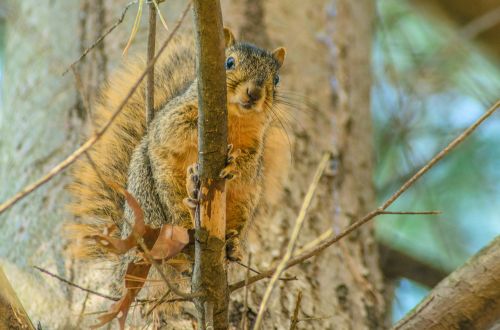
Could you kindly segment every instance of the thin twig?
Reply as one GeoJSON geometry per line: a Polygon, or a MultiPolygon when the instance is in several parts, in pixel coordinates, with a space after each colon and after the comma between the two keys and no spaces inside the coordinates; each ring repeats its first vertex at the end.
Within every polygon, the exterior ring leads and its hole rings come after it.
{"type": "Polygon", "coordinates": [[[120,298],[111,296],[83,287],[68,280],[49,271],[37,266],[33,266],[33,267],[41,272],[46,274],[52,277],[57,279],[62,282],[71,286],[79,289],[83,291],[100,297],[114,301],[116,301],[120,300],[120,298]]]}
{"type": "Polygon", "coordinates": [[[438,215],[442,214],[442,211],[381,211],[380,214],[383,215],[438,215]]]}
{"type": "MultiPolygon", "coordinates": [[[[148,41],[147,56],[147,60],[148,66],[154,57],[155,53],[156,26],[156,20],[157,10],[153,1],[149,5],[149,24],[148,41]]],[[[151,70],[150,69],[147,76],[146,89],[146,124],[148,128],[153,119],[154,113],[154,65],[152,65],[151,70]]]]}
{"type": "Polygon", "coordinates": [[[75,80],[75,84],[78,91],[80,95],[86,116],[90,116],[91,112],[88,95],[84,88],[80,73],[78,71],[76,67],[72,66],[71,69],[73,73],[75,80]]]}
{"type": "Polygon", "coordinates": [[[302,298],[302,291],[299,290],[298,292],[297,299],[293,315],[291,320],[290,329],[291,330],[295,330],[299,321],[298,316],[300,309],[301,302],[302,298]]]}
{"type": "Polygon", "coordinates": [[[248,255],[247,263],[248,261],[248,266],[246,270],[245,282],[244,299],[244,304],[242,316],[241,325],[240,326],[241,330],[246,330],[247,328],[247,323],[248,303],[248,292],[249,290],[248,285],[248,281],[250,274],[251,266],[251,262],[252,256],[250,252],[248,255]]]}
{"type": "Polygon", "coordinates": [[[165,301],[167,296],[169,295],[171,291],[169,290],[167,290],[153,305],[146,313],[146,316],[149,316],[155,308],[165,301]]]}
{"type": "Polygon", "coordinates": [[[305,197],[298,216],[295,223],[285,254],[278,265],[267,287],[256,318],[254,329],[256,330],[260,329],[262,322],[264,313],[270,298],[275,285],[278,279],[286,268],[288,262],[292,257],[296,242],[305,220],[308,211],[324,171],[329,163],[330,157],[330,153],[325,153],[322,158],[318,166],[315,174],[305,197]]]}
{"type": "Polygon", "coordinates": [[[188,12],[192,2],[189,2],[176,25],[169,36],[163,44],[158,53],[150,64],[146,68],[129,92],[103,127],[94,134],[82,145],[64,160],[58,164],[45,175],[33,183],[27,186],[12,197],[0,205],[0,214],[1,214],[25,197],[37,189],[64,170],[78,159],[82,154],[93,146],[107,130],[111,125],[119,114],[124,108],[127,103],[139,86],[146,75],[168,45],[177,31],[188,12]]]}
{"type": "Polygon", "coordinates": [[[84,299],[76,324],[77,329],[80,325],[83,319],[83,317],[85,313],[87,301],[88,301],[90,293],[88,292],[87,292],[84,299]]]}
{"type": "Polygon", "coordinates": [[[126,13],[131,6],[137,3],[137,1],[133,1],[129,3],[128,3],[122,12],[121,16],[118,19],[114,24],[107,29],[105,33],[95,40],[93,44],[84,51],[77,60],[75,60],[71,65],[70,63],[69,67],[61,74],[64,75],[79,62],[92,50],[103,41],[105,37],[111,33],[116,27],[122,23],[125,17],[126,13]]]}
{"type": "MultiPolygon", "coordinates": [[[[331,229],[323,234],[326,238],[302,253],[294,257],[286,264],[286,269],[301,263],[310,258],[317,255],[330,246],[351,233],[375,217],[381,214],[399,197],[421,177],[427,172],[446,155],[473,133],[475,129],[495,112],[500,107],[500,99],[491,107],[475,122],[464,131],[434,157],[407,181],[385,202],[378,208],[370,212],[350,225],[337,235],[333,236],[333,232],[331,229]]],[[[259,275],[254,276],[249,279],[249,285],[267,277],[275,272],[275,267],[263,272],[259,275]]],[[[235,291],[245,285],[245,281],[241,281],[230,285],[230,291],[235,291]]]]}
{"type": "MultiPolygon", "coordinates": [[[[243,267],[252,272],[257,274],[261,274],[261,272],[254,268],[247,265],[246,265],[240,261],[237,261],[236,259],[235,263],[243,267]]],[[[295,281],[299,279],[295,276],[291,276],[293,277],[283,277],[279,278],[279,280],[284,281],[295,281]]]]}

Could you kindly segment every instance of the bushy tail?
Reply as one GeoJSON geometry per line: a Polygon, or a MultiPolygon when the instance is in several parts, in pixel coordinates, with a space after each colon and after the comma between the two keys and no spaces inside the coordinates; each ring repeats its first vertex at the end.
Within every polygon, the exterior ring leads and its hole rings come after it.
{"type": "MultiPolygon", "coordinates": [[[[68,226],[68,232],[74,243],[71,250],[76,257],[86,258],[107,257],[107,253],[98,247],[93,240],[84,239],[90,235],[105,232],[120,226],[123,220],[124,196],[112,188],[105,182],[112,182],[122,187],[126,187],[130,160],[135,147],[139,144],[145,133],[145,83],[143,83],[129,100],[127,104],[105,133],[88,153],[90,157],[83,156],[75,165],[72,174],[74,179],[69,189],[73,197],[72,203],[68,206],[77,219],[77,223],[68,226]]],[[[173,39],[155,66],[155,112],[162,108],[168,101],[184,92],[194,80],[195,72],[195,61],[194,46],[191,38],[179,37],[173,39]]],[[[107,123],[146,67],[145,60],[125,61],[102,90],[101,95],[92,110],[91,132],[107,123]]]]}

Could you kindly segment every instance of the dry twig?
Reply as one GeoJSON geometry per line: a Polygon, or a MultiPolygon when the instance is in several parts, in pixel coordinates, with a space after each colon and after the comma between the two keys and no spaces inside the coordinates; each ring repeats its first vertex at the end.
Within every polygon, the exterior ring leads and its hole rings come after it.
{"type": "Polygon", "coordinates": [[[107,295],[87,288],[83,287],[68,280],[47,270],[37,266],[33,266],[33,267],[41,272],[46,274],[68,285],[79,289],[85,292],[104,298],[109,300],[116,301],[120,300],[120,298],[107,295]]]}
{"type": "Polygon", "coordinates": [[[240,326],[241,330],[246,330],[247,328],[247,323],[248,317],[247,319],[248,307],[248,279],[250,274],[251,266],[251,262],[252,256],[250,252],[248,255],[247,263],[248,261],[248,267],[247,267],[245,279],[246,283],[244,293],[244,304],[242,316],[241,325],[240,326]]]}
{"type": "Polygon", "coordinates": [[[297,299],[293,315],[291,320],[290,329],[291,330],[295,330],[297,327],[299,321],[298,314],[299,314],[302,297],[302,291],[298,291],[297,299]]]}
{"type": "Polygon", "coordinates": [[[64,75],[86,56],[87,54],[103,41],[105,37],[111,33],[116,27],[122,23],[125,17],[126,13],[131,6],[137,3],[137,1],[133,1],[128,4],[127,4],[122,13],[120,17],[114,24],[107,29],[105,33],[95,40],[93,44],[84,51],[77,60],[75,60],[71,65],[70,63],[69,67],[61,74],[64,75]]]}

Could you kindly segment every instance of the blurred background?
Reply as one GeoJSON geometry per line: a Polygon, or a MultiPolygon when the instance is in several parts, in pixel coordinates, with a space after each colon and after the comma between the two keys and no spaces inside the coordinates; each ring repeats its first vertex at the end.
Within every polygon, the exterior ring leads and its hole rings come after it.
{"type": "MultiPolygon", "coordinates": [[[[500,97],[500,1],[478,1],[416,0],[412,1],[378,0],[377,5],[377,32],[374,45],[373,61],[374,83],[372,97],[372,111],[375,128],[376,153],[377,165],[374,175],[379,201],[385,200],[410,176],[479,116],[500,97]]],[[[442,214],[434,216],[395,216],[376,220],[378,240],[438,269],[449,273],[500,233],[499,201],[500,197],[500,118],[496,114],[462,145],[399,199],[394,208],[402,210],[440,210],[442,214]]],[[[427,294],[428,287],[402,278],[397,286],[393,309],[393,319],[398,320],[427,294]]]]}
{"type": "MultiPolygon", "coordinates": [[[[434,0],[378,0],[373,55],[372,117],[375,128],[376,169],[373,175],[379,201],[385,200],[407,179],[500,97],[500,1],[434,0]]],[[[442,214],[429,216],[386,216],[376,220],[377,239],[383,244],[383,249],[392,249],[413,258],[438,274],[448,274],[500,233],[500,116],[496,114],[462,145],[399,199],[393,210],[439,210],[442,214]]],[[[9,125],[11,114],[4,108],[0,113],[0,126],[2,133],[0,144],[0,177],[10,180],[1,184],[0,200],[4,200],[23,186],[17,175],[28,172],[33,179],[50,168],[48,161],[65,154],[73,148],[69,142],[59,149],[38,151],[30,143],[17,144],[27,131],[39,131],[39,139],[76,141],[77,131],[72,137],[54,136],[49,126],[16,128],[14,133],[9,125]],[[33,158],[17,169],[5,149],[15,149],[18,156],[30,152],[33,158]],[[36,172],[30,172],[30,164],[41,164],[36,172]]],[[[2,264],[8,273],[15,274],[17,267],[23,267],[42,255],[50,258],[53,243],[32,239],[34,234],[43,236],[51,225],[59,226],[59,214],[54,214],[43,224],[36,222],[28,226],[38,214],[34,212],[20,220],[11,212],[0,223],[0,241],[11,237],[18,243],[14,246],[0,245],[0,257],[7,259],[2,264]],[[30,254],[30,260],[22,259],[23,252],[31,249],[37,253],[30,254]]],[[[395,322],[417,304],[427,293],[429,288],[417,279],[401,278],[396,282],[392,316],[395,322]]],[[[5,57],[4,47],[11,31],[5,29],[6,7],[0,3],[0,83],[5,86],[0,91],[0,104],[7,104],[1,92],[7,88],[15,88],[27,96],[43,81],[32,81],[23,86],[13,76],[11,81],[5,78],[3,64],[11,59],[5,57]]],[[[56,198],[37,194],[29,203],[51,205],[56,202],[56,198]]],[[[61,80],[43,88],[62,88],[69,82],[61,80]]],[[[46,107],[32,97],[30,107],[46,107]]],[[[42,36],[34,28],[32,43],[42,36]]],[[[124,22],[130,27],[133,17],[132,13],[124,22]]],[[[68,51],[64,45],[58,45],[58,52],[68,51]]],[[[37,15],[50,15],[42,8],[37,15]]],[[[129,28],[123,28],[123,37],[128,33],[129,28]]],[[[41,115],[34,113],[31,122],[41,115]]]]}

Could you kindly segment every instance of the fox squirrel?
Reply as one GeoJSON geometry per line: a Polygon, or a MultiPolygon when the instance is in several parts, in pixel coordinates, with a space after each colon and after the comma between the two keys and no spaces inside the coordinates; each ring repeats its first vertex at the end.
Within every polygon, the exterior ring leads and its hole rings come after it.
{"type": "MultiPolygon", "coordinates": [[[[137,200],[143,210],[145,222],[156,229],[166,223],[173,223],[188,228],[193,227],[190,211],[183,201],[189,195],[186,191],[187,168],[197,161],[197,140],[198,96],[195,72],[195,52],[192,38],[180,36],[175,38],[159,59],[155,67],[155,92],[154,119],[146,130],[144,85],[135,92],[108,130],[89,152],[89,158],[79,160],[73,171],[74,182],[69,187],[74,198],[71,209],[81,222],[75,227],[77,236],[76,255],[87,259],[111,257],[93,241],[84,238],[114,228],[120,229],[113,235],[125,237],[134,221],[133,212],[125,202],[123,195],[104,182],[102,178],[126,188],[137,200]]],[[[278,103],[279,72],[285,57],[285,48],[279,48],[271,52],[243,42],[237,42],[231,32],[225,28],[228,123],[228,139],[234,153],[240,153],[233,161],[231,169],[220,174],[231,179],[227,185],[227,233],[231,235],[233,243],[227,254],[230,259],[239,259],[238,238],[247,225],[254,217],[259,204],[273,204],[279,195],[289,161],[286,134],[283,127],[278,124],[274,108],[278,103]]],[[[98,102],[94,108],[92,124],[96,128],[105,124],[145,67],[144,61],[134,62],[129,60],[112,78],[106,85],[98,102]]]]}

